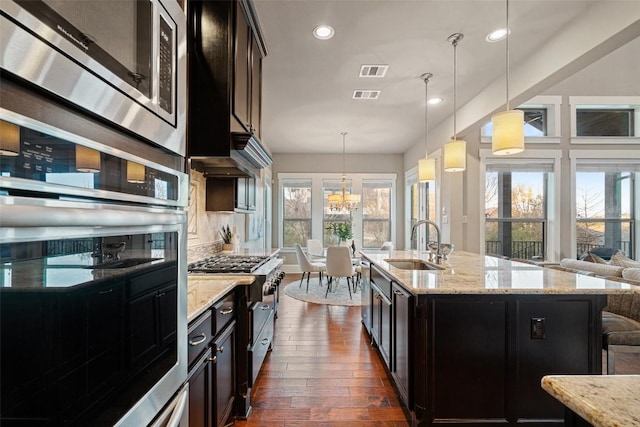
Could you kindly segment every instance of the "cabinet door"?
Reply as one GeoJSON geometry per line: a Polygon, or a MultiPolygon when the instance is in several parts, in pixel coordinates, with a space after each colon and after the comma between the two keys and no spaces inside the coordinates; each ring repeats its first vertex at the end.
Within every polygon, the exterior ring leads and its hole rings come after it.
{"type": "Polygon", "coordinates": [[[392,363],[393,367],[392,374],[401,397],[407,406],[409,406],[410,374],[410,358],[411,352],[409,339],[411,332],[410,327],[412,296],[397,284],[392,282],[393,330],[392,328],[393,348],[393,352],[392,363]]]}
{"type": "Polygon", "coordinates": [[[236,208],[244,210],[247,210],[248,206],[247,201],[248,178],[237,178],[236,183],[236,208]]]}
{"type": "Polygon", "coordinates": [[[380,336],[379,349],[383,359],[386,363],[389,369],[393,369],[391,356],[392,342],[392,332],[391,328],[392,318],[392,303],[384,294],[380,294],[380,336]]]}
{"type": "Polygon", "coordinates": [[[215,386],[215,394],[216,426],[220,427],[224,426],[231,413],[235,399],[236,370],[235,363],[235,346],[236,344],[235,321],[214,341],[213,350],[215,353],[215,366],[214,370],[215,386]]]}
{"type": "Polygon", "coordinates": [[[198,362],[190,373],[188,381],[189,385],[189,427],[211,427],[213,418],[213,371],[214,367],[211,348],[209,349],[198,362]]]}
{"type": "Polygon", "coordinates": [[[246,178],[246,200],[247,200],[246,204],[248,210],[256,210],[256,180],[253,178],[246,178]]]}
{"type": "Polygon", "coordinates": [[[371,285],[370,293],[371,303],[371,322],[370,331],[372,342],[378,345],[380,338],[379,330],[380,328],[380,292],[375,286],[371,285]]]}
{"type": "Polygon", "coordinates": [[[250,108],[251,116],[251,132],[260,139],[261,133],[261,118],[262,72],[262,58],[255,37],[252,37],[251,48],[251,103],[250,108]]]}
{"type": "Polygon", "coordinates": [[[233,114],[240,123],[248,131],[250,131],[250,100],[249,96],[250,92],[250,42],[251,34],[249,25],[243,9],[238,1],[236,7],[235,37],[234,78],[233,114]]]}

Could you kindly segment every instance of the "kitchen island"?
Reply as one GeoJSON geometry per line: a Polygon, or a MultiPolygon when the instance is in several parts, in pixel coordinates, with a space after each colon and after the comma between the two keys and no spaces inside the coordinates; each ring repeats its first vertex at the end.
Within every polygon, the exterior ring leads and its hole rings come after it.
{"type": "Polygon", "coordinates": [[[417,270],[412,260],[428,258],[428,253],[413,251],[365,251],[361,255],[370,263],[369,276],[364,285],[363,322],[391,375],[413,426],[427,426],[443,424],[496,426],[526,423],[533,425],[563,425],[564,408],[540,387],[541,377],[551,374],[601,374],[601,314],[608,293],[640,292],[639,287],[598,278],[573,274],[523,263],[457,251],[438,270],[417,270]]]}

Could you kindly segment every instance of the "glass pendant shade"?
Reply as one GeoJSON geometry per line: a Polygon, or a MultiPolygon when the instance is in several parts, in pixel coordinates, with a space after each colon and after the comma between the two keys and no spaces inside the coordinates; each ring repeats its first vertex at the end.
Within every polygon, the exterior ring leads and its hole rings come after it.
{"type": "Polygon", "coordinates": [[[130,183],[145,183],[145,166],[139,164],[128,160],[127,165],[127,181],[130,183]]]}
{"type": "Polygon", "coordinates": [[[421,182],[432,181],[436,179],[436,163],[435,158],[430,158],[426,157],[419,160],[418,167],[418,180],[421,182]]]}
{"type": "Polygon", "coordinates": [[[0,120],[0,155],[7,156],[18,156],[20,152],[20,127],[12,123],[0,120]]]}
{"type": "Polygon", "coordinates": [[[101,169],[101,165],[100,152],[96,150],[86,147],[80,145],[76,145],[75,149],[76,161],[76,169],[78,172],[95,173],[99,173],[101,169]]]}
{"type": "Polygon", "coordinates": [[[492,151],[494,155],[511,155],[524,151],[524,112],[520,110],[509,110],[495,114],[492,118],[493,129],[492,144],[492,151]]]}
{"type": "Polygon", "coordinates": [[[458,172],[466,170],[466,141],[462,140],[451,140],[444,145],[444,170],[448,172],[458,172]]]}

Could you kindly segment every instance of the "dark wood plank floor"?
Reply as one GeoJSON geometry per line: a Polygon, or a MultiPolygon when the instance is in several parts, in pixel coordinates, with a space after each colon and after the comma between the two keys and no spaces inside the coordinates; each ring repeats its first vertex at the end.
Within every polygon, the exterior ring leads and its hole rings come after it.
{"type": "MultiPolygon", "coordinates": [[[[300,280],[300,275],[288,274],[281,287],[279,313],[276,323],[273,350],[268,354],[252,393],[253,412],[247,421],[236,421],[234,427],[404,427],[409,425],[404,415],[394,389],[387,374],[360,321],[360,307],[329,306],[306,303],[288,297],[281,291],[287,283],[300,280]]],[[[640,355],[621,354],[617,359],[617,374],[640,374],[640,355]]],[[[603,362],[607,356],[603,352],[603,362]]]]}
{"type": "Polygon", "coordinates": [[[400,406],[396,393],[384,368],[360,322],[360,307],[320,305],[302,302],[286,296],[282,291],[283,285],[300,279],[300,275],[288,274],[281,288],[281,299],[276,323],[273,349],[268,355],[252,392],[253,411],[247,421],[236,421],[236,427],[397,427],[409,425],[400,406]]]}

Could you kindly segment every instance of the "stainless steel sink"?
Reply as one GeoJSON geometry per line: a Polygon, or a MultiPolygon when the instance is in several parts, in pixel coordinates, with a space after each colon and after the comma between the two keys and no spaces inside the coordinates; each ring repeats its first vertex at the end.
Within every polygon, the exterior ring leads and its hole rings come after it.
{"type": "Polygon", "coordinates": [[[421,259],[410,258],[408,259],[384,259],[389,265],[399,269],[408,270],[445,270],[445,267],[435,264],[426,261],[421,259]]]}
{"type": "Polygon", "coordinates": [[[132,267],[138,265],[151,262],[162,258],[130,258],[128,259],[118,260],[106,262],[101,264],[97,264],[92,266],[88,266],[85,268],[92,269],[115,269],[132,267]]]}

